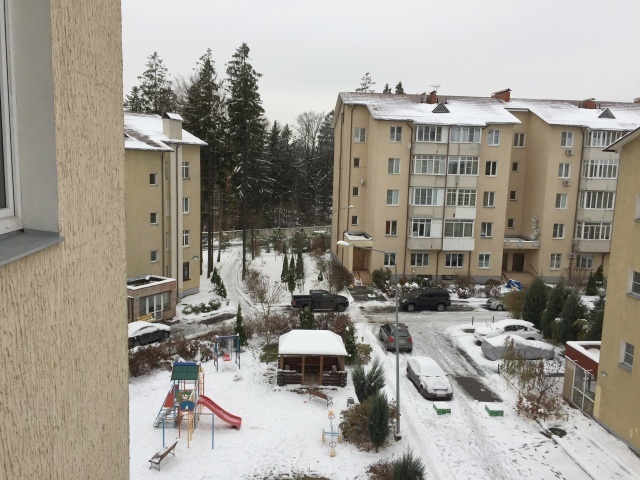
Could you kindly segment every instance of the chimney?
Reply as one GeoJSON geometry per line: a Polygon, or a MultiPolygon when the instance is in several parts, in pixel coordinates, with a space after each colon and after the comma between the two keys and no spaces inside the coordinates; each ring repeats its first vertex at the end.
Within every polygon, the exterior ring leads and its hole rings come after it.
{"type": "Polygon", "coordinates": [[[435,89],[428,94],[426,103],[431,104],[433,104],[438,103],[437,98],[437,93],[435,89]]]}
{"type": "Polygon", "coordinates": [[[505,102],[509,102],[510,100],[510,94],[511,90],[508,88],[503,90],[502,90],[492,93],[491,97],[496,99],[500,99],[505,102]]]}
{"type": "Polygon", "coordinates": [[[166,112],[162,115],[163,123],[163,134],[167,136],[169,139],[176,140],[182,140],[182,127],[183,119],[179,114],[166,112]]]}
{"type": "Polygon", "coordinates": [[[589,98],[591,99],[586,99],[581,102],[580,107],[580,108],[589,109],[595,109],[596,107],[595,99],[593,98],[589,98]]]}
{"type": "Polygon", "coordinates": [[[638,97],[634,99],[633,102],[634,103],[640,103],[640,97],[638,97]]]}

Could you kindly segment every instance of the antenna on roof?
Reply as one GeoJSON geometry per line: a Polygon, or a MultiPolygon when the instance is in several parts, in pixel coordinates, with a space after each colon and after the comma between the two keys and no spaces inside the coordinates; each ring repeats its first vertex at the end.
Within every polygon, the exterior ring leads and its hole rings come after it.
{"type": "Polygon", "coordinates": [[[436,94],[438,89],[441,85],[437,83],[430,85],[433,89],[434,87],[435,93],[436,91],[436,94]]]}

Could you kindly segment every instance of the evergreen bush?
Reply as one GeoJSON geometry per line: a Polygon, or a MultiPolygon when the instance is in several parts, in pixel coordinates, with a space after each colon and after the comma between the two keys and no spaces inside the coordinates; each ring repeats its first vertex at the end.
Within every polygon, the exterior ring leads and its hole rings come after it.
{"type": "Polygon", "coordinates": [[[396,480],[400,479],[405,480],[424,480],[425,476],[425,467],[420,458],[414,456],[412,450],[410,449],[406,452],[404,452],[401,458],[397,459],[393,462],[393,479],[396,480]]]}
{"type": "Polygon", "coordinates": [[[548,289],[541,277],[536,277],[533,282],[525,291],[522,309],[522,319],[533,323],[536,328],[540,328],[541,320],[542,315],[546,307],[547,301],[547,295],[548,289]]]}
{"type": "Polygon", "coordinates": [[[375,448],[375,452],[378,453],[379,447],[385,444],[390,432],[389,423],[389,405],[386,395],[382,392],[378,392],[372,396],[368,416],[368,428],[369,438],[372,444],[375,448]]]}

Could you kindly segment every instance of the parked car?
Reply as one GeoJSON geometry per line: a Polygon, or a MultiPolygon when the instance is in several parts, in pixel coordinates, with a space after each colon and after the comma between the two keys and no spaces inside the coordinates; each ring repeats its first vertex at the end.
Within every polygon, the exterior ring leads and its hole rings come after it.
{"type": "Polygon", "coordinates": [[[505,309],[504,301],[505,297],[509,295],[510,292],[500,293],[497,297],[491,297],[486,301],[485,307],[492,310],[501,311],[505,309]]]}
{"type": "Polygon", "coordinates": [[[407,377],[411,380],[424,398],[431,399],[451,399],[453,396],[453,390],[448,378],[436,361],[428,357],[416,356],[408,359],[406,370],[407,377]]]}
{"type": "Polygon", "coordinates": [[[528,340],[542,340],[542,333],[530,322],[522,320],[511,319],[507,319],[477,327],[474,334],[477,345],[481,345],[483,339],[493,337],[499,335],[508,334],[514,336],[519,336],[528,340]]]}
{"type": "Polygon", "coordinates": [[[411,352],[413,348],[412,339],[407,326],[402,323],[398,323],[398,334],[396,334],[395,323],[388,323],[381,326],[379,332],[379,339],[385,346],[386,350],[396,350],[396,342],[398,342],[398,350],[411,352]]]}
{"type": "Polygon", "coordinates": [[[292,298],[291,304],[293,308],[310,309],[313,311],[334,311],[343,312],[349,305],[349,301],[347,297],[340,295],[335,295],[325,290],[310,290],[308,295],[293,295],[292,298]]]}
{"type": "Polygon", "coordinates": [[[144,321],[136,321],[128,324],[128,344],[129,348],[161,341],[169,338],[171,333],[171,327],[160,323],[152,323],[144,321]]]}
{"type": "Polygon", "coordinates": [[[433,288],[426,289],[420,289],[403,296],[399,299],[399,304],[403,310],[412,311],[425,308],[434,309],[438,311],[444,311],[446,307],[451,306],[450,296],[448,290],[433,288]]]}

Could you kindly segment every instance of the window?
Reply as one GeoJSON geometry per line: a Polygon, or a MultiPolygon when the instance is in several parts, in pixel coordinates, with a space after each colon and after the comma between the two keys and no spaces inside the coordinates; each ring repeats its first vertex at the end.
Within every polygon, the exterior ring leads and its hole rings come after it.
{"type": "Polygon", "coordinates": [[[624,342],[622,352],[622,361],[621,363],[629,367],[632,367],[633,363],[634,351],[634,347],[633,345],[626,342],[624,342]]]}
{"type": "Polygon", "coordinates": [[[640,272],[633,271],[632,273],[631,284],[631,292],[640,295],[640,272]]]}
{"type": "Polygon", "coordinates": [[[366,141],[366,128],[355,128],[355,136],[354,141],[357,143],[365,143],[366,141]]]}
{"type": "Polygon", "coordinates": [[[614,209],[615,197],[615,192],[611,191],[581,191],[579,199],[579,207],[587,209],[610,210],[614,209]]]}
{"type": "Polygon", "coordinates": [[[519,172],[519,162],[513,162],[512,165],[512,172],[519,172]]]}
{"type": "Polygon", "coordinates": [[[586,159],[583,164],[582,176],[585,178],[617,178],[618,164],[618,159],[586,159]]]}
{"type": "Polygon", "coordinates": [[[561,135],[561,147],[568,148],[572,148],[573,144],[573,132],[567,131],[563,131],[561,135]]]}
{"type": "Polygon", "coordinates": [[[152,250],[150,253],[150,259],[151,263],[155,263],[158,262],[158,250],[152,250]]]}
{"type": "Polygon", "coordinates": [[[468,220],[451,219],[445,220],[444,231],[444,237],[451,238],[471,238],[473,235],[473,220],[468,220]]]}
{"type": "Polygon", "coordinates": [[[476,189],[454,189],[447,189],[446,202],[446,206],[457,206],[476,207],[476,189]]]}
{"type": "Polygon", "coordinates": [[[558,253],[552,253],[550,257],[550,269],[554,269],[556,270],[561,268],[561,264],[562,254],[558,253]]]}
{"type": "Polygon", "coordinates": [[[183,280],[190,280],[190,269],[189,262],[183,262],[183,280]]]}
{"type": "Polygon", "coordinates": [[[389,220],[391,221],[386,221],[385,234],[385,235],[390,236],[397,236],[397,221],[395,220],[389,220]]]}
{"type": "Polygon", "coordinates": [[[388,161],[388,174],[399,174],[400,172],[400,158],[389,158],[388,161]]]}
{"type": "Polygon", "coordinates": [[[190,230],[183,230],[183,235],[182,233],[183,241],[183,247],[188,247],[190,244],[190,240],[189,242],[190,236],[190,230]]]}
{"type": "Polygon", "coordinates": [[[448,173],[454,175],[478,175],[478,157],[472,156],[450,156],[448,159],[448,173]]]}
{"type": "Polygon", "coordinates": [[[489,191],[485,191],[483,194],[483,207],[495,207],[495,193],[497,192],[489,191]]]}
{"type": "Polygon", "coordinates": [[[351,225],[353,226],[357,226],[358,224],[358,217],[357,215],[353,215],[351,218],[351,225]]]}
{"type": "Polygon", "coordinates": [[[487,253],[480,253],[479,255],[478,268],[485,269],[491,268],[490,267],[490,257],[491,255],[487,253]]]}
{"type": "Polygon", "coordinates": [[[442,142],[442,127],[438,126],[434,126],[418,125],[416,127],[416,131],[415,142],[433,142],[437,143],[442,142]]]}
{"type": "Polygon", "coordinates": [[[611,223],[605,222],[578,222],[576,226],[576,234],[575,238],[581,240],[610,240],[611,236],[611,223]]]}
{"type": "Polygon", "coordinates": [[[634,218],[636,221],[640,221],[640,194],[637,195],[636,203],[635,214],[634,218]]]}
{"type": "Polygon", "coordinates": [[[491,238],[492,236],[492,229],[493,223],[491,222],[481,222],[481,230],[480,234],[481,238],[491,238]]]}
{"type": "Polygon", "coordinates": [[[564,229],[565,225],[557,223],[553,225],[552,237],[555,239],[560,239],[564,238],[564,229]]]}
{"type": "Polygon", "coordinates": [[[357,157],[353,159],[353,164],[354,168],[359,168],[360,166],[360,158],[357,157]]]}
{"type": "Polygon", "coordinates": [[[183,214],[188,214],[190,211],[190,197],[183,197],[182,200],[182,208],[183,214]]]}
{"type": "Polygon", "coordinates": [[[436,206],[443,205],[443,189],[437,188],[431,188],[423,187],[425,188],[412,187],[410,190],[410,204],[416,206],[436,206]]]}
{"type": "Polygon", "coordinates": [[[497,174],[497,161],[487,161],[485,164],[485,175],[488,176],[496,176],[497,174]]]}
{"type": "Polygon", "coordinates": [[[359,196],[359,194],[360,188],[356,186],[357,187],[352,187],[352,196],[359,196]]]}
{"type": "Polygon", "coordinates": [[[398,206],[399,204],[399,190],[394,190],[390,189],[388,190],[387,191],[387,199],[386,204],[389,206],[398,206]]]}
{"type": "Polygon", "coordinates": [[[514,136],[513,146],[517,148],[523,148],[525,145],[525,133],[515,133],[514,136]]]}
{"type": "Polygon", "coordinates": [[[411,253],[410,258],[410,267],[419,267],[428,266],[429,253],[425,252],[414,252],[416,253],[411,253]]]}
{"type": "Polygon", "coordinates": [[[509,200],[512,201],[516,201],[517,199],[517,191],[515,190],[511,190],[509,193],[509,200]]]}
{"type": "Polygon", "coordinates": [[[591,254],[579,254],[576,258],[576,267],[582,269],[592,269],[593,267],[593,255],[591,254]]]}
{"type": "Polygon", "coordinates": [[[481,143],[481,129],[478,127],[450,127],[450,143],[481,143]]]}
{"type": "Polygon", "coordinates": [[[500,132],[500,130],[494,129],[488,131],[488,142],[487,142],[489,146],[499,146],[500,132]]]}
{"type": "Polygon", "coordinates": [[[155,186],[158,185],[158,177],[157,173],[150,173],[149,176],[149,185],[155,186]]]}
{"type": "Polygon", "coordinates": [[[570,176],[570,164],[568,163],[561,163],[559,164],[558,173],[558,177],[561,178],[569,178],[570,176]]]}
{"type": "Polygon", "coordinates": [[[431,237],[431,220],[429,219],[415,218],[411,220],[411,237],[418,237],[427,238],[431,237]]]}
{"type": "Polygon", "coordinates": [[[464,254],[460,253],[445,253],[445,266],[451,268],[458,268],[463,267],[464,263],[464,254]]]}
{"type": "Polygon", "coordinates": [[[556,195],[555,208],[558,209],[566,209],[567,207],[567,194],[558,194],[556,195]]]}
{"type": "Polygon", "coordinates": [[[169,233],[170,232],[165,232],[165,246],[166,250],[170,250],[169,233]]]}
{"type": "Polygon", "coordinates": [[[158,214],[157,212],[154,212],[150,213],[150,224],[153,225],[157,225],[158,223],[158,214]]]}
{"type": "Polygon", "coordinates": [[[446,173],[445,167],[446,165],[446,157],[443,155],[427,155],[420,154],[414,155],[413,168],[413,174],[420,174],[443,175],[446,173]]]}
{"type": "Polygon", "coordinates": [[[396,252],[385,252],[384,257],[384,261],[383,265],[386,266],[392,266],[396,265],[396,252]]]}
{"type": "Polygon", "coordinates": [[[587,135],[585,141],[585,146],[590,147],[607,147],[612,143],[616,141],[623,136],[627,132],[617,131],[590,131],[587,135]]]}
{"type": "Polygon", "coordinates": [[[515,220],[513,218],[509,218],[508,220],[507,218],[507,228],[511,229],[515,228],[515,220]]]}
{"type": "Polygon", "coordinates": [[[390,127],[390,142],[401,142],[402,140],[402,127],[390,127]]]}
{"type": "Polygon", "coordinates": [[[149,314],[153,314],[156,319],[161,319],[161,313],[162,311],[170,308],[170,293],[168,292],[161,293],[140,298],[139,302],[140,314],[141,316],[149,314]]]}
{"type": "Polygon", "coordinates": [[[189,179],[190,177],[190,163],[188,162],[182,162],[182,179],[189,179]]]}

